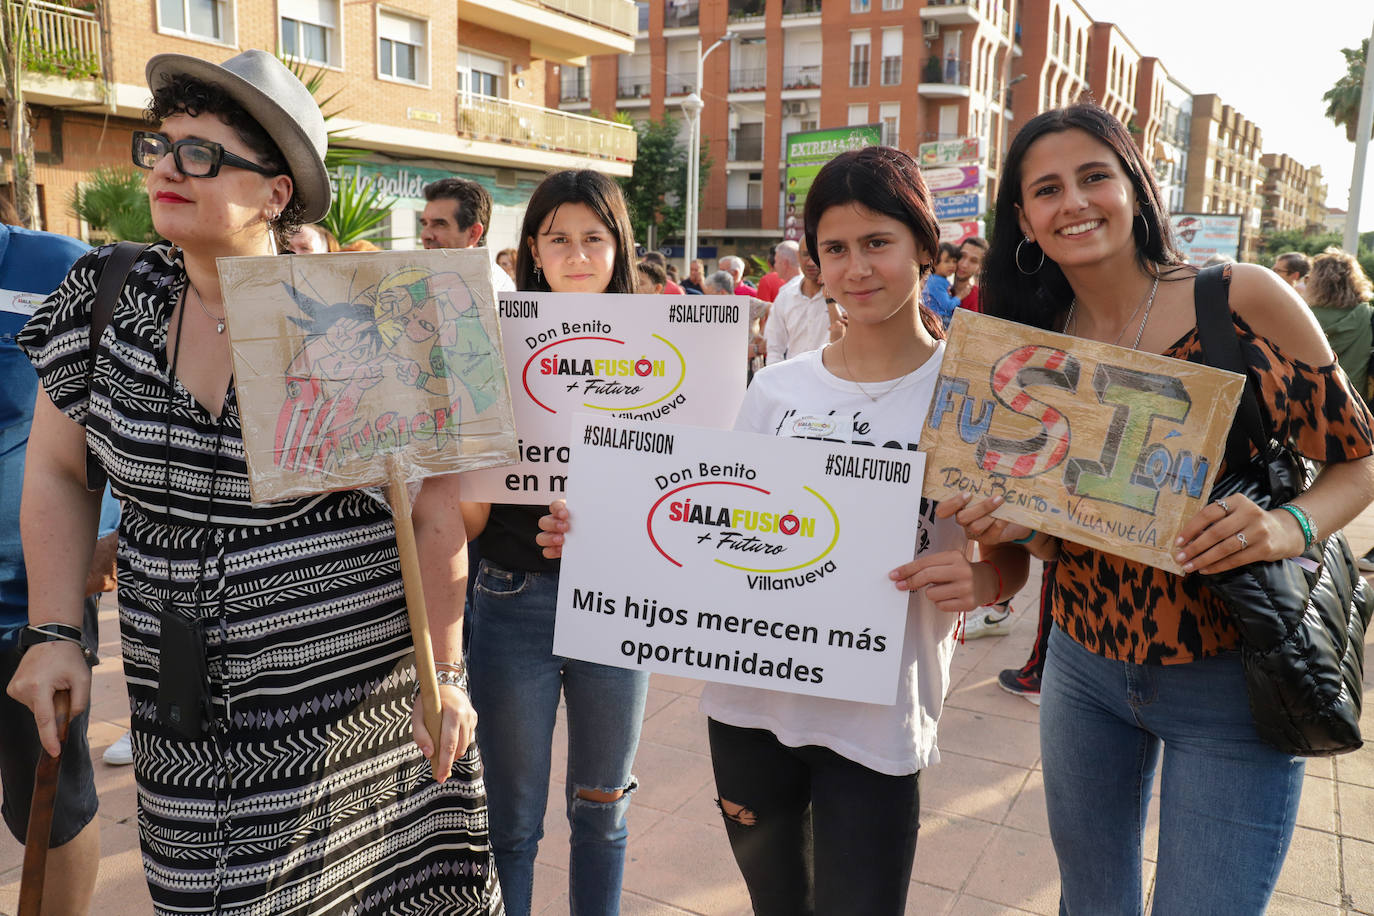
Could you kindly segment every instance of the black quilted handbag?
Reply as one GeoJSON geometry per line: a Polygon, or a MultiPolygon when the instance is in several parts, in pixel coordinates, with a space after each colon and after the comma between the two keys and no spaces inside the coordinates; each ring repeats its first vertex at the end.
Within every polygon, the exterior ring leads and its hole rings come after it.
{"type": "MultiPolygon", "coordinates": [[[[1338,531],[1314,543],[1300,559],[1260,562],[1203,578],[1208,589],[1223,601],[1241,632],[1243,663],[1251,712],[1259,736],[1282,751],[1300,756],[1326,756],[1357,750],[1363,744],[1360,732],[1364,636],[1374,608],[1374,594],[1361,576],[1344,534],[1338,531]]],[[[1226,470],[1213,487],[1211,501],[1242,493],[1263,508],[1276,508],[1300,494],[1311,481],[1311,467],[1287,447],[1268,440],[1252,383],[1249,378],[1228,442],[1226,470]],[[1249,443],[1254,443],[1257,454],[1251,457],[1249,443]]],[[[1209,365],[1245,374],[1246,368],[1229,310],[1226,280],[1220,267],[1200,271],[1195,286],[1195,308],[1204,361],[1209,365]]]]}

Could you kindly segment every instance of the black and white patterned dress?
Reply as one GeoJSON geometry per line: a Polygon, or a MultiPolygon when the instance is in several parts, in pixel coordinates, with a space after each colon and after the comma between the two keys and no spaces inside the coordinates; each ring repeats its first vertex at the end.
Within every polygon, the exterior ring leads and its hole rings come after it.
{"type": "Polygon", "coordinates": [[[187,278],[178,251],[163,242],[147,250],[132,270],[102,344],[88,398],[87,372],[90,308],[108,247],[83,256],[20,336],[53,403],[87,429],[88,440],[125,507],[120,529],[119,598],[123,655],[130,699],[142,850],[151,895],[159,914],[489,914],[502,910],[487,839],[487,814],[480,762],[474,745],[444,786],[437,785],[410,736],[413,657],[390,512],[369,492],[334,493],[268,506],[252,506],[233,389],[219,419],[212,416],[180,384],[168,395],[167,327],[187,278]],[[161,611],[197,621],[203,635],[213,710],[212,734],[196,741],[178,737],[157,719],[161,611]]]}

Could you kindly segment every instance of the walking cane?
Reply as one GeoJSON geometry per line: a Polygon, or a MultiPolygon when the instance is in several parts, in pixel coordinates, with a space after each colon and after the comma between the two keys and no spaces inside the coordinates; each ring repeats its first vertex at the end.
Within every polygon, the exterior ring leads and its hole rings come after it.
{"type": "MultiPolygon", "coordinates": [[[[51,756],[42,748],[36,770],[23,862],[18,916],[39,916],[41,910],[47,857],[57,792],[61,755],[51,756]]],[[[54,694],[53,700],[55,721],[60,742],[65,743],[67,735],[70,700],[69,692],[64,690],[54,694]]]]}

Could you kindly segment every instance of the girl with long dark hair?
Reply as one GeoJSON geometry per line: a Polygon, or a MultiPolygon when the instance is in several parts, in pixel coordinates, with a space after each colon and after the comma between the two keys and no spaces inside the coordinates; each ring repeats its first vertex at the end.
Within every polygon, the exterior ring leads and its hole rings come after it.
{"type": "MultiPolygon", "coordinates": [[[[965,535],[945,511],[922,499],[915,560],[894,570],[872,569],[909,594],[901,672],[895,705],[869,704],[712,683],[703,692],[720,807],[730,841],[757,914],[902,914],[916,847],[919,816],[919,772],[940,759],[935,735],[948,687],[956,614],[1010,595],[1025,581],[1027,557],[1021,547],[997,546],[984,551],[981,563],[967,560],[965,535]]],[[[805,205],[806,242],[820,264],[828,290],[849,316],[847,330],[837,343],[761,370],[749,387],[734,428],[774,436],[794,410],[854,418],[849,437],[856,444],[915,449],[937,381],[944,348],[941,321],[919,304],[921,281],[937,251],[938,230],[926,188],[913,158],[893,148],[872,147],[839,155],[819,171],[805,205]]],[[[557,502],[541,522],[546,553],[559,556],[569,521],[566,507],[557,502]]]]}
{"type": "MultiPolygon", "coordinates": [[[[474,588],[469,655],[473,697],[487,768],[491,839],[508,914],[523,916],[531,911],[534,867],[547,802],[554,724],[561,694],[566,701],[568,728],[566,807],[571,829],[569,873],[570,911],[577,916],[618,913],[627,838],[626,814],[636,782],[630,772],[638,743],[648,685],[647,673],[560,657],[552,653],[559,561],[544,558],[535,542],[542,507],[464,503],[469,530],[481,533],[481,559],[474,588]]],[[[605,175],[588,169],[549,174],[530,197],[522,225],[514,273],[519,290],[564,293],[634,293],[631,226],[619,185],[605,175]]]]}
{"type": "MultiPolygon", "coordinates": [[[[1233,323],[1270,436],[1325,466],[1312,485],[1285,510],[1265,511],[1242,495],[1212,502],[1183,526],[1176,545],[1182,576],[990,518],[986,501],[962,510],[957,517],[985,545],[1033,536],[1027,546],[1042,559],[1058,558],[1052,591],[1054,621],[1041,687],[1041,744],[1049,823],[1061,876],[1061,913],[1137,913],[1142,909],[1142,838],[1155,775],[1161,775],[1159,849],[1153,896],[1155,912],[1263,913],[1281,869],[1294,824],[1303,780],[1303,762],[1261,741],[1251,720],[1234,623],[1197,573],[1215,573],[1257,561],[1296,557],[1305,547],[1301,513],[1320,531],[1339,530],[1374,497],[1370,417],[1338,367],[1317,323],[1295,293],[1269,270],[1239,263],[1229,268],[1229,300],[1233,323]]],[[[982,274],[983,310],[993,315],[1091,340],[1201,362],[1194,306],[1194,269],[1182,264],[1154,181],[1128,131],[1114,116],[1094,105],[1077,105],[1036,116],[1013,138],[1003,168],[993,241],[982,274]]]]}

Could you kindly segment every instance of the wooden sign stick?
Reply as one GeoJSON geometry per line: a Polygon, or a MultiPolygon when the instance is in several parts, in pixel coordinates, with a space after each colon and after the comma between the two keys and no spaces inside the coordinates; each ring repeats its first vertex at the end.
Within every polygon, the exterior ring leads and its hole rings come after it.
{"type": "MultiPolygon", "coordinates": [[[[45,750],[41,750],[37,765],[24,853],[18,911],[19,916],[39,916],[42,908],[46,864],[58,785],[61,752],[56,756],[49,756],[45,750]]],[[[70,706],[69,691],[63,690],[54,694],[54,715],[60,742],[66,743],[70,706]]]]}
{"type": "Polygon", "coordinates": [[[411,502],[399,459],[394,455],[387,458],[388,482],[388,500],[392,508],[404,590],[415,653],[415,663],[423,709],[423,719],[436,751],[441,737],[442,711],[439,698],[433,650],[422,583],[421,570],[412,519],[411,502]]]}

